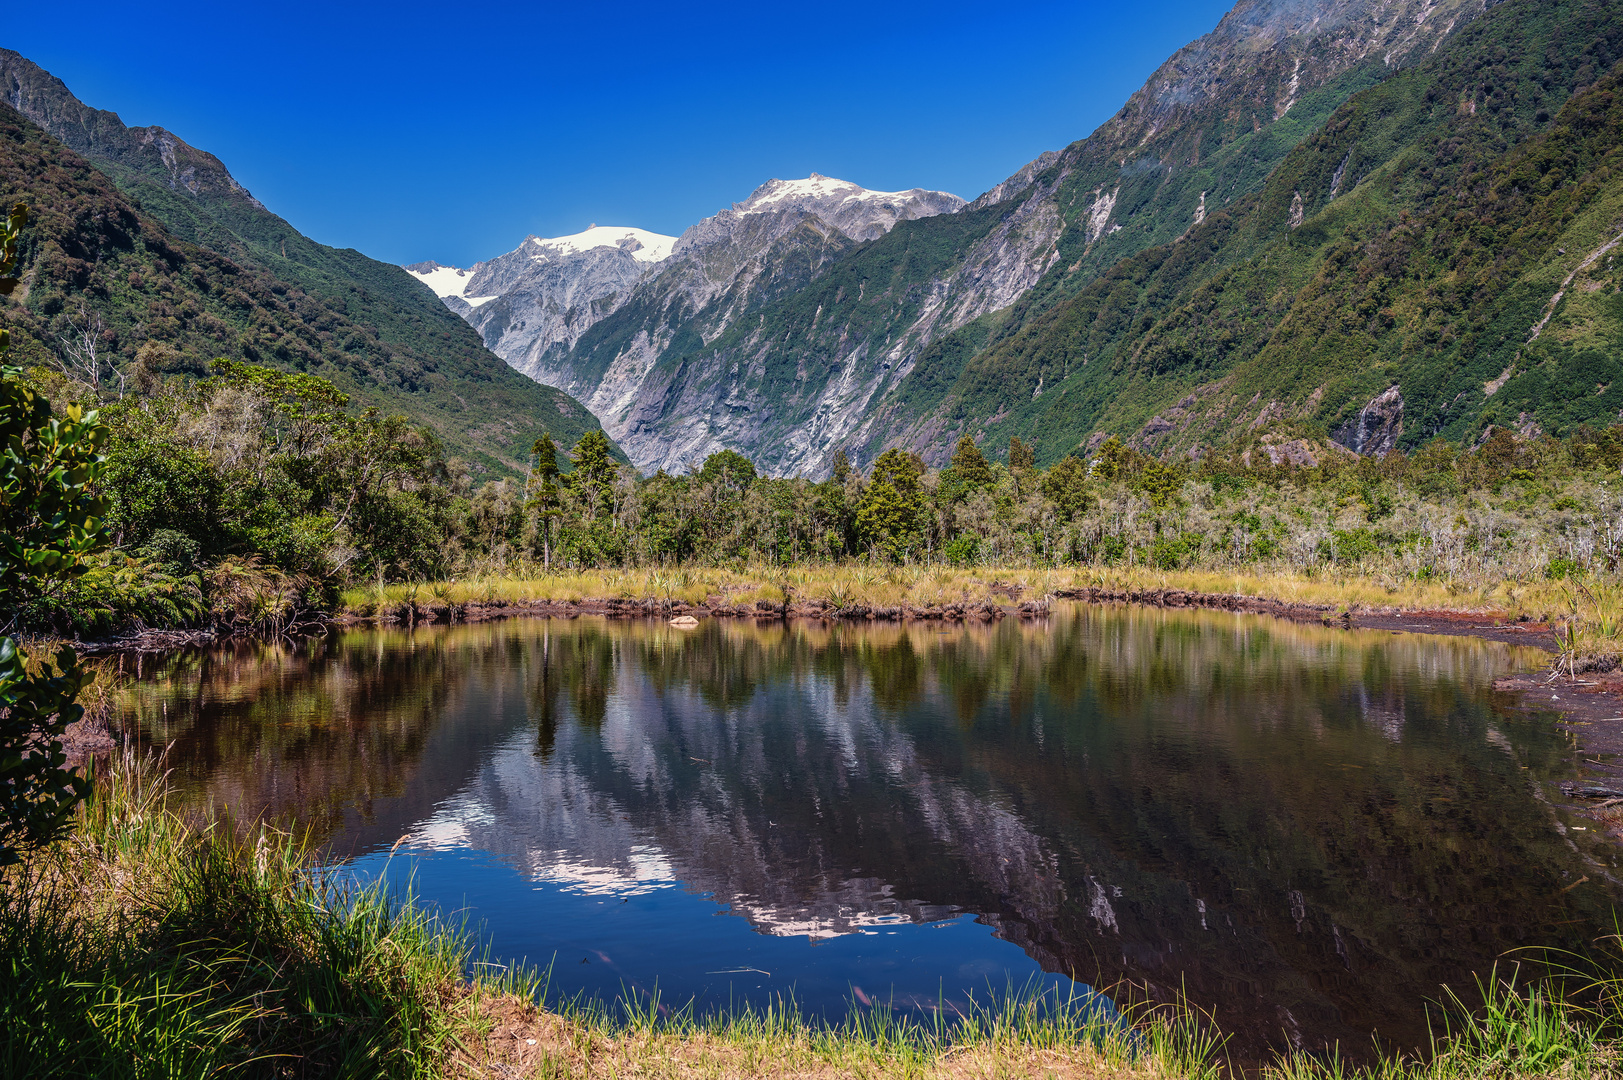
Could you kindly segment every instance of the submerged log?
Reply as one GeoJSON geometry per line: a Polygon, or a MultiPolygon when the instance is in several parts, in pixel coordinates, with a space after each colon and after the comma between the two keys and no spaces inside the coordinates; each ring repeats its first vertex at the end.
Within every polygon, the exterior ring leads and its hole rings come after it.
{"type": "Polygon", "coordinates": [[[1623,798],[1623,789],[1591,784],[1565,783],[1560,786],[1564,794],[1571,798],[1590,799],[1623,798]]]}

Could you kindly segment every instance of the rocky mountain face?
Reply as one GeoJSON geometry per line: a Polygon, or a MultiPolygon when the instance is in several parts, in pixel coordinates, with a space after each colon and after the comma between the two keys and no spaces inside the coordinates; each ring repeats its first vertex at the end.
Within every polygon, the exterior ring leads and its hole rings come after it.
{"type": "MultiPolygon", "coordinates": [[[[833,366],[865,375],[866,400],[840,403],[840,413],[819,415],[822,395],[788,396],[802,402],[789,443],[806,449],[775,468],[825,473],[837,448],[867,462],[888,445],[907,445],[939,465],[963,433],[979,434],[1012,405],[946,402],[972,358],[1143,250],[1176,241],[1213,212],[1260,189],[1273,169],[1352,95],[1423,59],[1481,7],[1480,0],[1243,0],[1206,36],[1172,56],[1110,121],[1088,138],[1035,160],[965,208],[977,227],[954,230],[938,219],[905,240],[914,251],[928,253],[910,276],[887,274],[904,239],[893,235],[854,255],[843,272],[869,283],[856,302],[824,294],[820,330],[805,323],[806,305],[765,315],[783,317],[776,340],[727,338],[716,345],[755,358],[756,370],[833,366]]],[[[1089,360],[1080,350],[1061,360],[1064,371],[1089,360]]],[[[769,429],[763,449],[770,453],[781,433],[769,429]]]]}
{"type": "MultiPolygon", "coordinates": [[[[765,327],[763,310],[796,296],[864,242],[941,215],[950,216],[965,204],[952,194],[931,191],[877,192],[814,174],[803,181],[769,181],[743,201],[687,229],[678,240],[669,263],[617,311],[585,335],[557,371],[559,386],[572,386],[610,431],[637,447],[631,459],[644,469],[684,470],[720,448],[746,448],[769,470],[786,473],[804,470],[809,463],[800,445],[785,442],[775,454],[766,447],[766,433],[790,435],[768,415],[775,410],[756,395],[737,395],[737,356],[719,356],[708,348],[735,327],[765,327]]],[[[847,398],[860,409],[867,395],[853,380],[821,379],[831,399],[847,398]]]]}
{"type": "Polygon", "coordinates": [[[86,106],[59,80],[14,51],[0,48],[0,99],[82,155],[89,152],[122,171],[143,174],[171,190],[219,200],[236,200],[262,210],[263,206],[232,175],[217,157],[191,146],[162,127],[126,127],[115,113],[86,106]]]}
{"type": "Polygon", "coordinates": [[[530,236],[515,250],[464,270],[428,262],[405,267],[437,293],[445,304],[473,326],[491,350],[515,368],[541,383],[558,384],[560,372],[547,362],[564,356],[586,330],[622,305],[633,289],[669,257],[676,238],[633,228],[593,226],[577,235],[551,239],[530,236]]]}
{"type": "MultiPolygon", "coordinates": [[[[674,241],[636,230],[592,230],[561,242],[530,239],[513,252],[464,272],[423,264],[410,268],[481,332],[488,346],[528,375],[581,397],[623,446],[622,432],[638,446],[631,459],[643,470],[680,469],[722,447],[755,446],[758,440],[750,408],[739,409],[710,379],[692,387],[666,370],[689,351],[702,349],[752,312],[795,294],[848,252],[895,229],[900,224],[954,213],[965,204],[954,195],[920,189],[898,192],[871,191],[848,182],[814,174],[800,181],[771,180],[740,202],[692,226],[674,241]],[[677,384],[687,400],[667,405],[666,400],[677,384]],[[619,244],[622,233],[640,247],[619,244]]],[[[807,464],[802,452],[772,466],[793,470],[807,464]]]]}
{"type": "Polygon", "coordinates": [[[1040,202],[1066,227],[1049,241],[1052,271],[1041,293],[1070,293],[1130,253],[1180,236],[1212,211],[1257,188],[1277,163],[1349,96],[1430,55],[1455,28],[1483,8],[1482,0],[1240,0],[1213,31],[1171,56],[1110,120],[1085,139],[1041,157],[976,202],[979,206],[1005,201],[1040,202]]]}
{"type": "MultiPolygon", "coordinates": [[[[63,177],[86,162],[115,185],[122,198],[96,194],[141,225],[107,235],[112,219],[62,221],[64,249],[99,238],[80,269],[41,259],[29,301],[41,341],[54,341],[64,333],[62,323],[83,302],[110,325],[122,326],[117,353],[125,361],[148,339],[200,353],[199,363],[218,355],[296,367],[329,378],[364,404],[407,415],[437,431],[449,451],[487,475],[523,473],[531,444],[543,428],[570,441],[598,424],[581,404],[514,371],[484,347],[477,334],[398,267],[316,243],[266,208],[234,178],[221,160],[160,127],[128,128],[114,113],[86,106],[58,79],[15,52],[0,48],[0,98],[19,126],[43,129],[50,145],[42,160],[65,161],[63,177]],[[163,247],[180,251],[195,245],[183,258],[213,267],[223,259],[240,281],[256,283],[235,291],[248,299],[219,306],[220,296],[145,295],[143,282],[171,277],[146,264],[130,270],[134,279],[103,280],[115,264],[163,247]]],[[[37,163],[25,166],[16,143],[5,158],[17,178],[0,198],[26,197],[31,206],[53,205],[69,194],[37,163]]],[[[37,249],[42,252],[58,242],[40,235],[37,249]]]]}

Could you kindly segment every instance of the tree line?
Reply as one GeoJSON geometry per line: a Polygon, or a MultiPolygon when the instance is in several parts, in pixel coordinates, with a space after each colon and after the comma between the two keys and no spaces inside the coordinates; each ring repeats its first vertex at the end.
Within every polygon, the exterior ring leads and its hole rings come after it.
{"type": "Polygon", "coordinates": [[[1193,457],[1160,460],[1110,437],[1038,468],[1035,447],[1013,436],[999,461],[966,435],[939,469],[902,447],[887,448],[864,470],[840,452],[827,479],[765,477],[737,451],[719,450],[686,474],[641,475],[617,460],[608,437],[594,429],[566,448],[540,432],[525,476],[475,482],[471,468],[450,458],[432,431],[374,409],[357,409],[332,382],[310,374],[225,358],[206,364],[162,342],[147,342],[114,379],[86,376],[78,340],[67,340],[57,367],[10,372],[7,384],[96,417],[97,467],[91,489],[110,544],[51,588],[18,587],[11,625],[70,634],[104,634],[132,626],[284,627],[332,611],[342,590],[358,585],[609,567],[863,562],[1147,565],[1165,569],[1289,558],[1302,565],[1412,552],[1430,542],[1449,513],[1421,514],[1415,500],[1467,510],[1475,492],[1523,491],[1555,532],[1545,538],[1545,564],[1609,568],[1609,541],[1567,542],[1574,529],[1601,535],[1605,506],[1578,522],[1558,494],[1574,477],[1623,465],[1623,428],[1579,428],[1563,440],[1496,429],[1469,449],[1435,439],[1414,452],[1362,458],[1337,450],[1312,430],[1256,433],[1193,457]],[[1279,455],[1277,445],[1292,436],[1310,452],[1279,455]]]}
{"type": "Polygon", "coordinates": [[[1436,440],[1410,455],[1363,458],[1318,447],[1315,465],[1275,464],[1262,444],[1213,450],[1196,459],[1162,461],[1112,438],[1039,469],[1034,447],[1013,436],[1003,461],[994,461],[967,435],[939,470],[904,448],[885,449],[865,471],[839,452],[828,479],[768,477],[737,451],[719,450],[686,475],[642,474],[616,460],[609,439],[594,429],[565,449],[544,433],[535,441],[528,476],[474,483],[466,466],[448,459],[432,432],[374,410],[358,410],[326,379],[238,361],[215,360],[204,378],[171,373],[187,364],[151,345],[126,374],[126,394],[95,393],[58,370],[16,376],[59,400],[98,409],[102,463],[95,486],[111,547],[59,588],[22,597],[20,624],[71,633],[104,633],[126,625],[279,625],[331,609],[340,590],[360,584],[609,567],[826,563],[850,560],[885,563],[1138,564],[1172,569],[1213,560],[1254,561],[1279,555],[1304,524],[1309,491],[1361,506],[1361,520],[1328,529],[1319,545],[1333,562],[1345,551],[1395,549],[1415,540],[1415,529],[1381,531],[1393,498],[1460,499],[1518,484],[1552,492],[1570,473],[1623,466],[1623,428],[1582,429],[1567,439],[1523,438],[1501,428],[1469,450],[1436,440]],[[1256,505],[1258,492],[1273,492],[1273,511],[1256,505]]]}

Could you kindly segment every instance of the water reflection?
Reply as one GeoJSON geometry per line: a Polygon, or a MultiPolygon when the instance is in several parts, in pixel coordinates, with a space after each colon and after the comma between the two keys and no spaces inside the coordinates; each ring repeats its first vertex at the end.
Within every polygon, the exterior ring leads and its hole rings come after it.
{"type": "MultiPolygon", "coordinates": [[[[1247,616],[1076,608],[1042,623],[959,628],[706,623],[697,630],[586,619],[340,633],[287,648],[256,644],[182,653],[143,670],[129,705],[132,725],[169,750],[189,797],[300,819],[344,857],[387,849],[404,835],[420,851],[488,853],[554,893],[621,900],[682,887],[711,895],[763,934],[824,939],[970,912],[1050,972],[1210,1007],[1241,1049],[1280,1044],[1367,1046],[1372,1031],[1408,1047],[1425,1041],[1423,1002],[1520,945],[1579,947],[1610,926],[1613,853],[1576,847],[1544,793],[1573,770],[1574,752],[1549,724],[1498,710],[1486,688],[1497,673],[1537,659],[1482,641],[1302,627],[1247,616]]],[[[535,933],[535,913],[521,897],[483,911],[499,952],[506,934],[535,933]]],[[[656,934],[637,946],[657,972],[663,947],[656,934]]]]}

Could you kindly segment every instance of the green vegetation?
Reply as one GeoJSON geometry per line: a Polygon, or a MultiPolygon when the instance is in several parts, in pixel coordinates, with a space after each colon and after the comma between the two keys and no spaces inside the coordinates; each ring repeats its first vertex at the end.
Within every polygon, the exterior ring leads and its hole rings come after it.
{"type": "Polygon", "coordinates": [[[273,831],[239,836],[226,821],[191,823],[169,808],[158,770],[126,763],[105,776],[71,836],[7,872],[0,898],[0,1072],[7,1076],[318,1076],[397,1077],[438,1075],[454,1032],[478,999],[460,982],[469,954],[464,941],[432,917],[391,901],[383,886],[349,891],[315,870],[301,847],[273,831]]]}
{"type": "MultiPolygon", "coordinates": [[[[160,375],[137,365],[144,393],[101,404],[105,459],[96,483],[113,549],[88,564],[86,573],[54,590],[29,593],[18,606],[19,618],[32,629],[77,634],[103,634],[130,626],[214,625],[223,629],[282,629],[330,609],[338,588],[360,577],[381,580],[443,576],[453,569],[446,544],[469,512],[466,473],[452,474],[433,435],[397,417],[350,409],[348,396],[322,378],[228,360],[215,360],[205,380],[160,375]]],[[[97,401],[93,387],[36,369],[59,400],[97,401]]]]}
{"type": "Polygon", "coordinates": [[[1395,386],[1403,397],[1402,442],[1412,450],[1436,435],[1473,443],[1492,425],[1536,426],[1560,434],[1617,417],[1617,262],[1610,252],[1623,202],[1617,157],[1623,131],[1614,66],[1623,52],[1623,10],[1612,0],[1508,0],[1466,25],[1430,60],[1351,97],[1280,162],[1256,194],[1237,199],[1177,240],[1122,259],[1070,298],[1045,308],[1046,294],[1034,293],[1017,304],[990,345],[960,368],[950,341],[938,342],[923,354],[911,379],[944,384],[943,364],[958,374],[946,395],[916,397],[909,409],[991,439],[1016,433],[1037,442],[1043,459],[1053,461],[1094,432],[1115,432],[1160,455],[1217,445],[1296,420],[1319,437],[1344,429],[1368,400],[1395,386]]]}
{"type": "MultiPolygon", "coordinates": [[[[1571,622],[1571,664],[1609,669],[1623,652],[1615,594],[1623,558],[1623,428],[1581,429],[1568,440],[1520,439],[1502,428],[1472,451],[1436,439],[1415,453],[1359,458],[1319,442],[1262,442],[1242,453],[1166,463],[1109,439],[1088,459],[1072,456],[1041,472],[1028,445],[1015,441],[1009,452],[1017,467],[990,463],[972,442],[962,440],[948,468],[937,472],[902,450],[886,451],[868,477],[848,468],[823,482],[756,477],[739,454],[718,455],[691,476],[609,477],[556,485],[538,469],[531,488],[551,493],[526,502],[513,487],[479,492],[461,542],[456,583],[434,586],[434,602],[443,606],[501,600],[661,599],[732,607],[794,599],[868,608],[921,610],[997,600],[998,583],[1024,582],[1010,595],[1037,598],[1081,585],[1194,588],[1316,603],[1485,610],[1571,622]],[[956,576],[935,569],[953,565],[983,568],[956,576]]],[[[419,589],[356,586],[344,593],[344,608],[359,615],[392,612],[419,589]]]]}
{"type": "MultiPolygon", "coordinates": [[[[224,192],[173,190],[103,154],[88,161],[4,104],[0,104],[0,198],[28,203],[34,218],[20,246],[18,301],[2,308],[16,333],[16,363],[61,368],[98,388],[127,393],[138,369],[157,374],[207,375],[207,361],[219,356],[324,378],[361,404],[413,419],[482,478],[521,475],[537,428],[548,428],[571,442],[599,424],[581,405],[559,391],[535,384],[486,351],[475,332],[402,269],[312,243],[225,181],[224,166],[201,154],[218,171],[224,192]]],[[[87,154],[103,143],[85,141],[87,154]]]]}
{"type": "MultiPolygon", "coordinates": [[[[899,396],[913,417],[937,414],[957,446],[940,471],[901,447],[879,447],[866,473],[841,460],[828,481],[770,478],[729,450],[684,476],[636,477],[580,406],[511,372],[403,272],[313,244],[236,192],[194,198],[101,143],[96,168],[0,104],[0,194],[37,207],[29,234],[12,218],[0,249],[0,284],[23,363],[0,383],[0,599],[9,629],[95,635],[152,625],[281,630],[343,609],[380,615],[429,591],[437,602],[606,596],[745,606],[926,607],[1050,595],[1089,583],[1554,615],[1568,672],[1615,668],[1623,651],[1623,428],[1615,427],[1623,281],[1610,250],[1621,218],[1623,12],[1608,0],[1505,0],[1425,65],[1381,81],[1371,61],[1305,99],[1286,118],[1212,114],[1189,130],[1219,149],[1172,185],[1136,163],[1089,159],[1050,171],[1066,220],[1056,270],[1014,310],[983,317],[926,350],[899,396]],[[1407,402],[1400,449],[1379,458],[1342,454],[1325,440],[1389,385],[1407,402]],[[1142,224],[1098,243],[1078,227],[1094,187],[1109,180],[1142,224]],[[1178,239],[1168,212],[1210,185],[1228,204],[1178,239]]],[[[177,814],[150,765],[116,764],[86,806],[87,780],[66,768],[59,740],[89,676],[70,649],[44,665],[0,637],[0,1065],[4,1075],[541,1076],[1216,1076],[1222,1048],[1184,1012],[1136,1012],[1132,1031],[1061,1003],[1004,1001],[948,1026],[859,1011],[842,1027],[810,1025],[791,1009],[705,1019],[635,1003],[623,1014],[537,1007],[540,981],[526,973],[470,977],[471,939],[382,886],[347,890],[290,837],[177,814]]],[[[1263,1070],[1280,1080],[1608,1074],[1616,1071],[1620,988],[1606,978],[1521,986],[1488,972],[1474,1013],[1454,998],[1429,1055],[1354,1068],[1335,1056],[1292,1055],[1263,1070]]],[[[852,333],[879,355],[928,300],[924,283],[1006,222],[1007,205],[899,227],[789,297],[767,291],[763,314],[709,347],[740,350],[748,337],[788,341],[766,378],[785,394],[819,334],[852,333]]],[[[638,325],[635,305],[584,342],[605,357],[638,325]]],[[[688,335],[661,362],[678,367],[704,343],[688,335]]]]}
{"type": "MultiPolygon", "coordinates": [[[[84,415],[74,408],[56,420],[49,403],[18,381],[14,370],[0,366],[0,611],[9,611],[0,630],[13,631],[21,606],[84,573],[87,558],[105,544],[104,504],[92,493],[103,463],[97,448],[104,434],[94,412],[84,415]]],[[[31,672],[27,657],[11,636],[0,636],[0,868],[17,861],[19,852],[48,843],[63,828],[75,805],[89,793],[89,782],[66,765],[60,735],[83,713],[75,699],[88,678],[70,647],[56,652],[54,671],[48,661],[31,672]]],[[[0,296],[11,292],[18,282],[12,277],[20,234],[27,217],[26,207],[17,205],[0,225],[0,296]]],[[[0,328],[0,364],[11,345],[8,331],[0,328]]]]}
{"type": "MultiPolygon", "coordinates": [[[[839,602],[787,577],[799,567],[965,566],[1239,574],[1277,580],[1362,582],[1341,594],[1351,602],[1412,606],[1418,591],[1441,590],[1442,605],[1568,618],[1583,612],[1570,661],[1604,666],[1619,652],[1617,620],[1604,617],[1623,554],[1623,504],[1614,479],[1623,465],[1623,428],[1580,428],[1565,440],[1518,436],[1502,426],[1471,450],[1437,439],[1414,451],[1359,458],[1316,438],[1269,433],[1196,459],[1160,460],[1113,439],[1039,470],[1034,447],[1014,436],[1004,462],[994,462],[967,436],[939,472],[900,448],[884,452],[866,476],[843,461],[824,482],[759,476],[750,460],[730,450],[714,454],[690,474],[639,477],[616,460],[607,437],[590,430],[569,449],[566,473],[549,433],[534,441],[527,480],[474,481],[442,456],[432,438],[398,418],[350,408],[346,397],[322,378],[218,360],[204,380],[134,369],[141,390],[122,399],[51,371],[33,374],[56,400],[96,407],[109,431],[100,483],[115,546],[67,586],[20,607],[34,630],[104,634],[135,626],[284,627],[340,611],[393,611],[430,583],[436,602],[455,589],[463,604],[479,597],[480,582],[541,580],[596,570],[732,569],[785,597],[839,602]]],[[[520,590],[526,599],[566,595],[541,585],[520,590]]],[[[666,582],[636,598],[692,591],[666,582]]],[[[863,592],[817,579],[854,602],[863,592]]],[[[575,599],[622,594],[579,592],[575,599]]]]}

